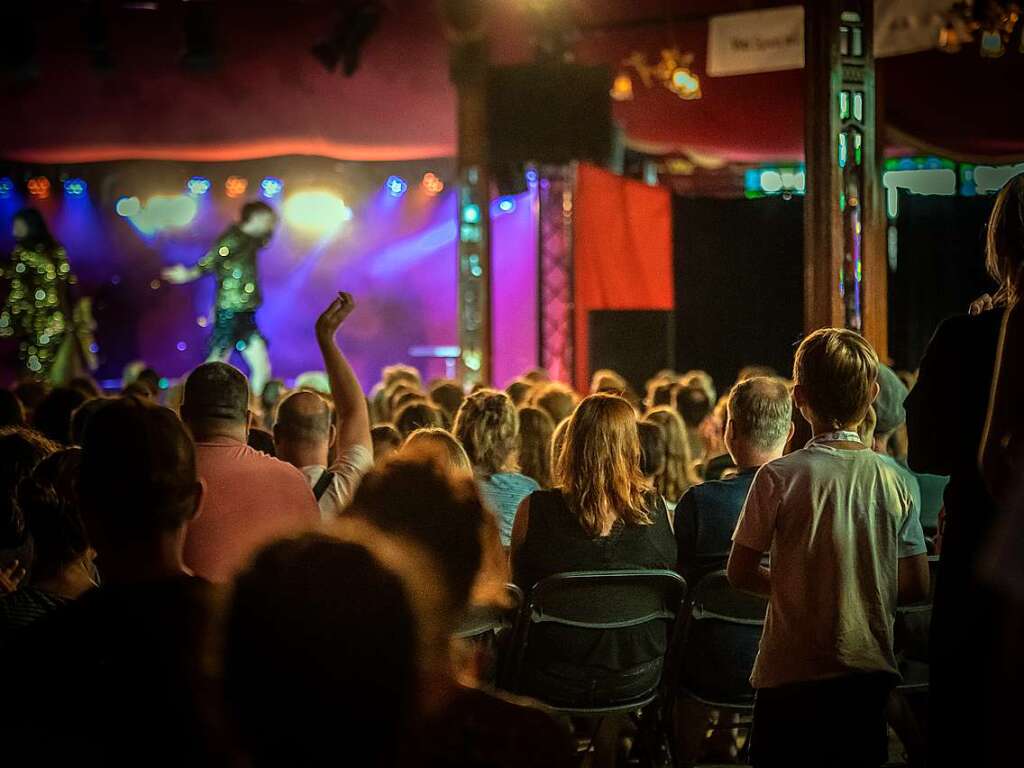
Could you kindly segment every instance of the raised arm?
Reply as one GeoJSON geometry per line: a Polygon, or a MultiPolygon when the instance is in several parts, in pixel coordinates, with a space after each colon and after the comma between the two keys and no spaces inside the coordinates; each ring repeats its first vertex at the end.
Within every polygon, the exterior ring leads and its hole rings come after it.
{"type": "Polygon", "coordinates": [[[356,306],[351,294],[340,292],[337,297],[318,319],[316,325],[316,334],[328,376],[337,419],[337,456],[359,444],[372,453],[369,416],[362,389],[351,367],[336,343],[335,337],[339,328],[356,306]]]}

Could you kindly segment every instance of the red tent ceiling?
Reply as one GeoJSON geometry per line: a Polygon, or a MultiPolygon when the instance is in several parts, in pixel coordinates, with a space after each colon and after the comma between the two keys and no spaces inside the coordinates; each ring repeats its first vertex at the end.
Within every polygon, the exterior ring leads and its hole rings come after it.
{"type": "MultiPolygon", "coordinates": [[[[105,73],[90,66],[81,27],[80,5],[49,14],[39,37],[40,76],[36,82],[17,86],[9,75],[0,75],[0,102],[7,106],[0,124],[0,155],[16,160],[59,163],[142,157],[206,160],[228,160],[294,153],[367,160],[390,160],[452,155],[455,147],[455,97],[448,79],[446,44],[431,1],[392,0],[380,28],[365,46],[360,70],[351,79],[327,73],[308,51],[334,25],[333,4],[325,0],[221,5],[218,18],[219,67],[207,73],[188,72],[177,64],[183,47],[181,4],[159,3],[159,10],[111,10],[111,45],[118,67],[105,73]]],[[[931,52],[879,61],[885,117],[893,129],[889,140],[977,158],[1024,157],[1024,135],[1010,122],[1011,109],[1022,102],[1021,54],[1011,53],[1001,60],[982,60],[970,52],[954,56],[931,52]]],[[[632,145],[657,151],[686,151],[738,162],[800,158],[803,141],[802,72],[794,71],[720,78],[703,77],[703,99],[686,103],[659,86],[648,90],[636,82],[634,101],[615,104],[614,114],[632,145]]],[[[634,24],[630,21],[664,18],[664,0],[639,0],[629,4],[575,0],[572,9],[585,29],[575,47],[581,61],[616,66],[634,49],[654,59],[661,48],[673,45],[695,54],[694,71],[704,73],[707,26],[698,16],[722,8],[722,3],[689,0],[673,24],[634,24]]],[[[495,24],[494,58],[503,63],[528,56],[525,33],[509,4],[495,24]]],[[[727,10],[780,3],[736,0],[727,10]]]]}

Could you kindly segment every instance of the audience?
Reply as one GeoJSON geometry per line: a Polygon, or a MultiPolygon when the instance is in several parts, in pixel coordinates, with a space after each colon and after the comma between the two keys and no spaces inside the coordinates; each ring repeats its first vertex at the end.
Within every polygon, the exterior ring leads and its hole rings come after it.
{"type": "MultiPolygon", "coordinates": [[[[676,546],[663,500],[641,475],[639,440],[634,409],[624,398],[609,394],[595,394],[582,401],[569,421],[564,445],[555,468],[555,489],[534,492],[519,506],[512,535],[510,559],[514,583],[527,592],[544,578],[561,572],[637,568],[672,569],[676,562],[676,546]]],[[[598,643],[592,636],[556,624],[537,634],[527,650],[531,658],[550,664],[564,661],[574,669],[585,669],[584,677],[550,678],[546,676],[527,682],[527,690],[545,690],[545,700],[574,701],[587,691],[604,690],[611,671],[631,671],[632,687],[614,692],[623,698],[658,679],[667,642],[664,626],[654,622],[611,633],[598,643]]]]}
{"type": "Polygon", "coordinates": [[[201,765],[224,762],[210,659],[214,601],[210,584],[188,572],[182,555],[187,526],[200,509],[205,487],[197,475],[195,450],[187,432],[172,412],[130,397],[114,401],[97,413],[87,429],[82,451],[79,490],[82,515],[104,584],[18,632],[2,660],[6,690],[19,692],[4,712],[3,725],[33,747],[35,764],[100,764],[201,765]]]}
{"type": "Polygon", "coordinates": [[[402,445],[400,451],[404,455],[428,456],[442,465],[449,474],[466,474],[471,476],[473,472],[472,464],[460,442],[446,430],[439,428],[420,428],[411,433],[402,445]]]}
{"type": "Polygon", "coordinates": [[[16,499],[33,542],[32,573],[29,583],[20,585],[16,592],[0,598],[0,647],[4,644],[11,633],[28,625],[76,598],[96,584],[96,575],[92,565],[93,553],[90,547],[80,512],[77,487],[80,473],[81,451],[75,447],[50,454],[37,465],[31,474],[20,482],[16,499]]]}
{"type": "Polygon", "coordinates": [[[644,419],[661,426],[665,438],[666,454],[665,466],[661,474],[657,476],[655,484],[658,491],[662,496],[670,513],[674,512],[677,502],[684,492],[699,481],[694,469],[683,422],[678,413],[672,407],[662,406],[650,410],[644,419]]]}
{"type": "Polygon", "coordinates": [[[757,689],[752,740],[753,765],[818,765],[827,755],[842,755],[840,765],[881,766],[887,759],[886,700],[899,675],[893,648],[893,622],[897,605],[924,599],[928,593],[928,567],[922,530],[908,483],[901,474],[861,442],[856,430],[877,394],[878,358],[869,344],[852,330],[822,329],[808,335],[797,350],[794,363],[794,401],[813,428],[814,437],[807,447],[763,465],[755,476],[735,530],[728,566],[728,578],[734,586],[769,598],[769,607],[750,683],[757,689]],[[771,552],[770,568],[762,564],[763,554],[771,552]]]}
{"type": "Polygon", "coordinates": [[[637,425],[641,456],[641,472],[647,482],[654,488],[657,483],[657,478],[664,473],[667,460],[667,446],[664,429],[658,424],[652,421],[640,421],[637,425]]]}
{"type": "Polygon", "coordinates": [[[536,481],[518,472],[519,420],[517,410],[506,393],[491,389],[482,389],[467,397],[456,416],[452,432],[462,444],[473,466],[484,501],[498,517],[503,547],[509,545],[516,510],[522,499],[540,487],[536,481]]]}
{"type": "Polygon", "coordinates": [[[401,435],[405,437],[418,429],[427,428],[444,428],[445,422],[444,412],[439,408],[425,401],[414,401],[402,406],[395,415],[395,425],[401,435]]]}
{"type": "Polygon", "coordinates": [[[451,424],[464,398],[462,387],[457,382],[449,380],[441,380],[430,386],[429,397],[431,403],[441,409],[445,415],[446,425],[451,424]]]}
{"type": "Polygon", "coordinates": [[[33,555],[33,542],[17,494],[20,483],[31,474],[37,464],[47,456],[58,450],[58,446],[35,431],[22,427],[0,427],[0,568],[6,572],[14,587],[31,574],[33,555]]]}
{"type": "Polygon", "coordinates": [[[524,379],[515,379],[506,386],[505,391],[516,406],[518,408],[527,405],[534,388],[534,384],[524,379]]]}
{"type": "Polygon", "coordinates": [[[535,480],[541,488],[551,488],[551,459],[552,437],[555,427],[548,413],[542,409],[530,406],[519,407],[519,463],[522,474],[535,480]]]}
{"type": "Polygon", "coordinates": [[[61,445],[69,445],[71,441],[71,424],[73,412],[86,401],[86,397],[80,391],[69,388],[60,387],[52,390],[38,404],[33,412],[32,423],[33,427],[47,438],[61,445]]]}
{"type": "Polygon", "coordinates": [[[20,400],[16,397],[14,393],[6,389],[0,389],[0,428],[9,427],[17,427],[25,425],[25,412],[20,400]]]}
{"type": "Polygon", "coordinates": [[[678,547],[678,569],[690,585],[695,585],[704,574],[725,567],[730,552],[733,532],[755,474],[762,465],[781,457],[792,430],[791,414],[792,404],[789,390],[785,382],[776,378],[752,377],[735,385],[729,398],[724,439],[728,451],[738,469],[735,475],[726,479],[706,482],[691,487],[683,494],[675,511],[675,534],[678,547]]]}
{"type": "MultiPolygon", "coordinates": [[[[198,472],[206,488],[202,512],[189,526],[185,542],[185,562],[198,575],[215,582],[226,582],[261,545],[272,538],[312,526],[319,520],[320,512],[305,475],[293,466],[250,448],[246,441],[252,414],[248,411],[249,387],[245,375],[223,362],[201,364],[186,380],[181,415],[195,441],[198,472]]],[[[92,418],[96,422],[107,412],[105,407],[92,418]]]]}
{"type": "Polygon", "coordinates": [[[558,382],[550,382],[539,386],[535,386],[530,404],[547,412],[556,426],[571,415],[579,400],[575,392],[565,385],[558,382]]]}
{"type": "Polygon", "coordinates": [[[700,433],[703,444],[703,454],[700,463],[700,475],[705,480],[715,480],[720,479],[735,466],[725,446],[724,439],[724,434],[728,401],[728,394],[720,398],[712,412],[701,424],[700,433]]]}
{"type": "Polygon", "coordinates": [[[375,424],[371,430],[371,438],[374,463],[379,464],[400,448],[403,442],[403,438],[396,428],[391,423],[375,424]]]}
{"type": "Polygon", "coordinates": [[[247,438],[247,445],[255,450],[272,457],[277,457],[277,450],[274,441],[274,436],[269,432],[263,429],[255,427],[250,427],[247,438]]]}
{"type": "Polygon", "coordinates": [[[684,423],[691,456],[696,462],[702,458],[704,447],[700,432],[700,427],[703,422],[712,412],[712,406],[705,389],[695,383],[684,387],[680,387],[676,392],[675,405],[684,423]]]}

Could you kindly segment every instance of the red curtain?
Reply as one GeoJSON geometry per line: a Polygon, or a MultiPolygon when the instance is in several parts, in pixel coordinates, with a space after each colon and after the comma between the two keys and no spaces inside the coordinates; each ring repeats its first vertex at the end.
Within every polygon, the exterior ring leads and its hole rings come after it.
{"type": "Polygon", "coordinates": [[[626,179],[592,166],[580,165],[574,203],[573,246],[575,292],[575,385],[583,391],[588,385],[588,312],[601,309],[631,309],[670,310],[674,308],[671,196],[667,188],[650,186],[641,182],[626,179]]]}

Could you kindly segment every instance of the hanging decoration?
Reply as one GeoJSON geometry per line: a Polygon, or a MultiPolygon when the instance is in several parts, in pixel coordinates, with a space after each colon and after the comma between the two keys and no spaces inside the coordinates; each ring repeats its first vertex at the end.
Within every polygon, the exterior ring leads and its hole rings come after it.
{"type": "Polygon", "coordinates": [[[676,47],[661,50],[661,59],[653,64],[648,63],[647,55],[636,50],[622,62],[624,69],[620,71],[614,80],[610,96],[619,102],[633,99],[633,84],[632,77],[625,68],[632,68],[639,77],[642,84],[648,88],[660,84],[683,100],[694,100],[702,97],[700,77],[692,70],[694,55],[688,52],[682,52],[676,47]]]}

